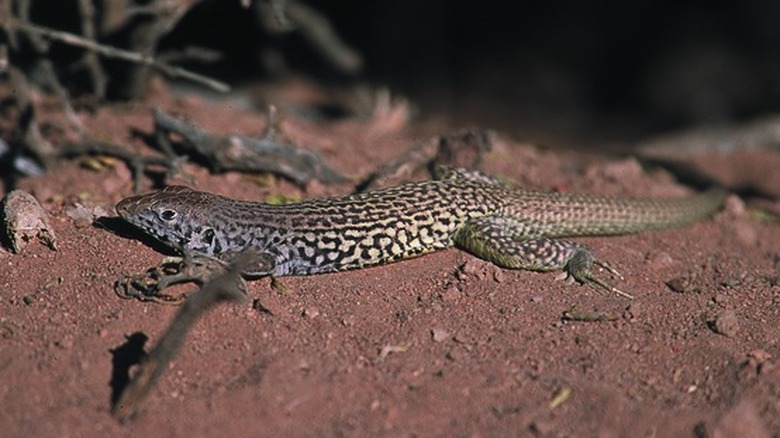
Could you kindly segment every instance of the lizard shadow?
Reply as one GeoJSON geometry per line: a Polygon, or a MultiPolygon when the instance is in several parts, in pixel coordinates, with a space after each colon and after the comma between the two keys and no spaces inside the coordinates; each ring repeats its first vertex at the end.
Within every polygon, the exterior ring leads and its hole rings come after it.
{"type": "Polygon", "coordinates": [[[148,336],[141,332],[136,332],[127,337],[125,342],[116,348],[108,351],[112,354],[112,370],[109,385],[111,389],[110,402],[112,409],[131,380],[129,371],[130,367],[139,364],[146,356],[144,346],[148,340],[148,336]]]}
{"type": "Polygon", "coordinates": [[[118,217],[100,217],[95,220],[93,226],[107,230],[120,237],[124,238],[137,240],[141,242],[145,245],[165,255],[178,255],[174,250],[150,235],[142,231],[118,217]]]}

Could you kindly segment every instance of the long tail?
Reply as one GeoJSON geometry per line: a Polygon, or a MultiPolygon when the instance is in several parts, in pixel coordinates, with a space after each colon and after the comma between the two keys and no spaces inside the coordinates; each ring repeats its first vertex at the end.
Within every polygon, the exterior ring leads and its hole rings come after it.
{"type": "Polygon", "coordinates": [[[719,210],[728,192],[720,188],[714,188],[692,197],[677,199],[627,199],[571,194],[559,194],[550,199],[548,207],[561,212],[553,221],[555,223],[545,235],[556,237],[587,235],[616,235],[678,227],[704,219],[719,210]]]}

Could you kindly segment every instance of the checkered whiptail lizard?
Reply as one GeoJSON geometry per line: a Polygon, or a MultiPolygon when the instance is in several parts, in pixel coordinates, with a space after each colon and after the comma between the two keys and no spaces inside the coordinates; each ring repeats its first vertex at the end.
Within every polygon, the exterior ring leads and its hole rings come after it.
{"type": "Polygon", "coordinates": [[[342,197],[317,199],[279,206],[236,200],[179,186],[171,186],[154,193],[126,198],[115,206],[122,218],[188,256],[214,258],[227,263],[247,248],[260,254],[258,265],[243,273],[248,276],[278,276],[315,274],[360,268],[396,261],[455,246],[504,268],[542,271],[561,270],[580,282],[590,282],[613,291],[621,292],[590,272],[594,263],[612,269],[594,257],[587,247],[560,237],[628,234],[684,225],[707,217],[719,208],[725,196],[723,191],[715,189],[690,198],[658,200],[634,200],[564,193],[547,193],[514,187],[477,172],[446,168],[440,170],[437,179],[342,197]]]}

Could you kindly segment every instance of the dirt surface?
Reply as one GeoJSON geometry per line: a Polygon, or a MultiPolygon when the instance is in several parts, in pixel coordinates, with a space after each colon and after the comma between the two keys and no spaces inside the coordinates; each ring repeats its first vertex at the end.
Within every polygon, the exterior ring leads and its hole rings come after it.
{"type": "MultiPolygon", "coordinates": [[[[0,424],[4,436],[389,436],[778,436],[780,432],[780,369],[775,365],[780,352],[780,227],[758,220],[735,194],[714,218],[681,229],[623,237],[578,239],[615,264],[626,278],[616,283],[637,298],[632,300],[555,280],[556,275],[502,270],[455,249],[387,266],[319,276],[285,278],[286,294],[271,290],[268,279],[250,282],[248,303],[220,305],[197,323],[183,347],[149,395],[138,417],[122,425],[110,415],[111,403],[142,350],[148,351],[177,311],[176,307],[118,299],[112,284],[124,274],[140,273],[164,256],[129,228],[107,229],[80,218],[77,207],[114,217],[114,203],[133,192],[130,172],[121,162],[101,171],[87,170],[82,160],[63,161],[44,177],[20,180],[19,187],[34,194],[48,212],[59,250],[32,243],[21,256],[0,249],[0,424]],[[598,321],[570,321],[563,316],[572,313],[595,317],[598,321]]],[[[492,152],[485,157],[484,170],[536,188],[641,197],[683,196],[692,192],[663,171],[643,169],[635,160],[555,152],[516,141],[499,133],[492,152]]],[[[442,123],[406,124],[402,106],[368,119],[327,123],[286,117],[279,129],[294,144],[318,150],[337,169],[359,180],[412,145],[460,128],[442,123]]],[[[152,153],[138,132],[150,134],[154,106],[185,116],[207,129],[222,133],[263,134],[264,112],[244,108],[235,102],[211,102],[192,97],[174,97],[161,88],[147,102],[78,112],[92,136],[152,153]]],[[[197,188],[256,201],[277,193],[303,197],[349,193],[354,185],[327,186],[312,182],[305,192],[284,181],[266,187],[236,173],[213,175],[194,165],[187,166],[197,188]]],[[[54,124],[67,125],[55,104],[42,116],[54,124]]],[[[756,153],[756,163],[778,159],[768,153],[756,153]]]]}

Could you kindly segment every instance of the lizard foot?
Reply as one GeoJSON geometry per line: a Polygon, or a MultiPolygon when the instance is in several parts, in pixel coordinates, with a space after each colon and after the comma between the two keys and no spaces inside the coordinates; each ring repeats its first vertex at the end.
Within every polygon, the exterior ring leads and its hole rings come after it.
{"type": "Polygon", "coordinates": [[[225,272],[226,264],[216,259],[203,257],[191,258],[169,257],[164,259],[159,265],[148,269],[144,274],[126,275],[115,283],[115,293],[122,299],[136,299],[142,301],[163,304],[181,305],[186,298],[187,294],[175,295],[168,294],[163,291],[173,285],[185,283],[195,283],[202,286],[210,279],[225,272]]]}
{"type": "Polygon", "coordinates": [[[564,269],[567,278],[572,278],[580,283],[594,285],[623,297],[634,300],[634,296],[615,287],[607,281],[593,274],[591,268],[595,265],[605,270],[614,276],[622,280],[624,277],[613,267],[608,262],[598,259],[594,259],[591,253],[587,249],[583,248],[575,253],[567,263],[564,269]]]}

